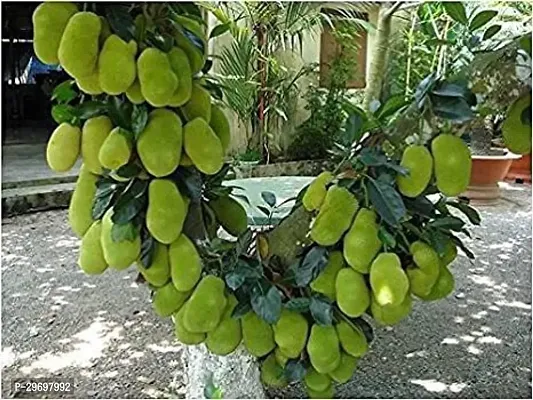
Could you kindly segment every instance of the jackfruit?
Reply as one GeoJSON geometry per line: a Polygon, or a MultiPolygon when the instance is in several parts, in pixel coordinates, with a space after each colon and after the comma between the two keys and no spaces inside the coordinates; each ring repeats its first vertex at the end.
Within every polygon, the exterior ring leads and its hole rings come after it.
{"type": "Polygon", "coordinates": [[[332,372],[340,365],[341,355],[338,336],[333,326],[325,326],[314,324],[311,329],[311,333],[307,345],[307,352],[309,356],[311,364],[318,373],[325,374],[332,372]]]}
{"type": "Polygon", "coordinates": [[[419,296],[422,300],[429,301],[437,300],[445,298],[453,292],[455,284],[455,281],[453,275],[445,265],[441,265],[438,278],[436,282],[433,286],[430,292],[427,296],[419,296]]]}
{"type": "Polygon", "coordinates": [[[80,90],[85,93],[91,95],[98,95],[103,93],[102,89],[99,82],[99,73],[98,68],[95,68],[92,74],[87,76],[76,79],[76,83],[80,90]]]}
{"type": "Polygon", "coordinates": [[[112,232],[113,223],[112,220],[113,210],[111,207],[104,215],[102,219],[102,234],[101,241],[104,257],[109,266],[119,270],[122,270],[127,268],[136,261],[140,253],[141,243],[140,236],[138,235],[132,240],[113,241],[112,232]]]}
{"type": "Polygon", "coordinates": [[[246,211],[242,205],[236,200],[228,196],[223,196],[211,201],[210,200],[209,205],[213,210],[218,221],[227,232],[236,237],[240,235],[246,231],[248,224],[246,211]]]}
{"type": "Polygon", "coordinates": [[[200,278],[202,270],[202,263],[195,246],[186,235],[182,233],[169,247],[169,257],[171,272],[171,277],[175,287],[181,291],[187,291],[193,289],[200,278]]]}
{"type": "Polygon", "coordinates": [[[343,255],[349,265],[356,271],[365,274],[369,272],[371,263],[378,253],[382,246],[382,243],[378,235],[379,227],[376,221],[376,215],[374,211],[366,208],[361,208],[357,214],[351,227],[344,237],[343,244],[343,255]]]}
{"type": "Polygon", "coordinates": [[[177,291],[173,285],[170,282],[165,285],[156,289],[152,299],[152,304],[156,314],[162,317],[167,317],[178,311],[186,301],[191,292],[183,292],[177,291]]]}
{"type": "Polygon", "coordinates": [[[253,312],[249,312],[242,317],[241,321],[243,340],[245,346],[249,353],[256,357],[261,357],[267,354],[275,348],[274,334],[271,326],[265,321],[259,317],[253,312]]]}
{"type": "Polygon", "coordinates": [[[406,168],[410,173],[406,176],[398,175],[396,181],[401,194],[407,197],[417,197],[425,190],[431,178],[433,169],[433,159],[430,152],[426,147],[418,145],[410,145],[404,150],[400,164],[402,167],[406,168]]]}
{"type": "Polygon", "coordinates": [[[283,353],[279,347],[277,348],[276,348],[274,353],[277,362],[280,366],[285,367],[285,366],[289,360],[289,357],[288,357],[283,353]]]}
{"type": "Polygon", "coordinates": [[[99,38],[102,23],[99,17],[95,14],[91,12],[78,12],[70,18],[64,31],[61,40],[58,51],[58,58],[62,67],[68,74],[77,79],[91,75],[94,71],[97,65],[99,46],[99,38]]]}
{"type": "Polygon", "coordinates": [[[127,91],[136,79],[136,68],[135,55],[137,51],[137,44],[133,40],[127,43],[118,36],[113,34],[107,38],[101,51],[98,61],[99,80],[100,86],[105,93],[111,95],[118,95],[127,91]]]}
{"type": "Polygon", "coordinates": [[[345,353],[341,353],[341,362],[339,366],[335,370],[329,374],[334,381],[341,384],[345,383],[349,381],[353,375],[357,366],[357,359],[345,353]]]}
{"type": "Polygon", "coordinates": [[[279,319],[273,327],[275,341],[283,353],[290,358],[297,358],[305,347],[308,331],[308,324],[306,319],[299,313],[285,309],[282,311],[279,319]]]}
{"type": "Polygon", "coordinates": [[[99,160],[99,152],[105,140],[113,128],[111,120],[106,116],[99,116],[88,119],[83,125],[81,141],[81,153],[85,167],[91,172],[95,174],[99,174],[103,173],[101,164],[99,160]]]}
{"type": "Polygon", "coordinates": [[[178,167],[182,151],[183,136],[181,119],[173,112],[166,109],[158,109],[151,112],[149,116],[149,120],[144,130],[140,135],[137,141],[137,151],[142,162],[147,171],[156,177],[162,177],[171,174],[178,167]]]}
{"type": "Polygon", "coordinates": [[[346,230],[350,227],[353,218],[358,208],[358,203],[354,196],[345,188],[338,186],[333,186],[328,189],[322,205],[311,229],[311,237],[313,241],[323,246],[330,246],[338,242],[346,230]]]}
{"type": "Polygon", "coordinates": [[[184,318],[187,306],[187,302],[174,316],[175,328],[175,335],[178,340],[182,343],[188,345],[194,345],[202,343],[206,338],[206,333],[194,333],[187,330],[184,323],[184,318]]]}
{"type": "Polygon", "coordinates": [[[180,163],[181,166],[189,167],[194,165],[192,161],[187,154],[183,151],[181,156],[180,163]]]}
{"type": "Polygon", "coordinates": [[[351,317],[357,317],[363,314],[370,304],[370,293],[365,281],[364,276],[350,268],[343,268],[338,272],[336,282],[336,295],[337,305],[343,313],[351,317]]]}
{"type": "Polygon", "coordinates": [[[306,387],[312,390],[319,392],[326,390],[331,386],[331,379],[330,375],[318,373],[311,365],[307,370],[304,380],[306,387]]]}
{"type": "Polygon", "coordinates": [[[472,163],[470,151],[463,140],[456,136],[449,134],[440,134],[432,141],[431,146],[434,162],[434,170],[437,187],[443,194],[450,197],[458,195],[465,191],[470,181],[472,163]]]}
{"type": "Polygon", "coordinates": [[[94,222],[92,215],[92,208],[96,190],[97,177],[93,174],[82,164],[74,191],[70,200],[68,213],[69,223],[73,231],[78,237],[82,237],[94,222]]]}
{"type": "Polygon", "coordinates": [[[440,265],[440,261],[436,252],[428,245],[420,241],[418,241],[411,244],[410,249],[415,266],[409,266],[406,271],[407,275],[409,279],[411,292],[417,296],[427,296],[438,278],[440,265]]]}
{"type": "Polygon", "coordinates": [[[46,155],[47,164],[54,172],[65,172],[71,169],[74,165],[80,153],[81,131],[78,127],[66,123],[62,123],[53,132],[47,144],[46,155]]]}
{"type": "Polygon", "coordinates": [[[137,105],[141,104],[145,102],[145,99],[142,94],[140,84],[138,80],[135,80],[133,84],[127,89],[126,94],[127,97],[129,101],[133,104],[137,105]]]}
{"type": "Polygon", "coordinates": [[[45,2],[38,5],[32,16],[33,30],[33,43],[34,51],[38,59],[45,64],[59,64],[58,52],[62,36],[69,20],[78,10],[75,4],[67,2],[45,2]]]}
{"type": "Polygon", "coordinates": [[[368,350],[368,343],[366,338],[362,330],[358,327],[353,327],[346,322],[341,320],[340,322],[335,325],[336,330],[343,350],[350,355],[358,358],[363,356],[368,350]]]}
{"type": "Polygon", "coordinates": [[[201,280],[188,301],[183,320],[185,328],[190,332],[197,333],[201,332],[206,333],[215,329],[219,323],[221,319],[227,304],[226,298],[224,294],[225,284],[223,280],[212,275],[207,275],[201,280]]]}
{"type": "Polygon", "coordinates": [[[331,385],[325,390],[320,392],[314,391],[308,388],[307,387],[307,392],[310,399],[332,399],[334,395],[334,389],[333,385],[331,385]]]}
{"type": "Polygon", "coordinates": [[[217,105],[213,104],[211,107],[211,114],[210,125],[213,130],[220,140],[223,148],[223,152],[226,153],[231,141],[231,135],[230,126],[227,118],[224,113],[217,105]]]}
{"type": "Polygon", "coordinates": [[[79,266],[86,274],[91,275],[101,274],[106,270],[108,266],[104,258],[101,243],[101,221],[95,221],[90,227],[82,238],[78,262],[79,266]]]}
{"type": "Polygon", "coordinates": [[[511,152],[518,154],[527,154],[531,152],[532,139],[531,112],[531,92],[530,92],[514,101],[507,114],[502,126],[503,139],[506,146],[511,152]],[[529,118],[529,122],[524,121],[522,117],[523,113],[527,113],[527,117],[529,118]]]}
{"type": "Polygon", "coordinates": [[[122,133],[122,129],[119,127],[115,127],[105,139],[100,148],[98,155],[98,159],[102,167],[112,170],[115,170],[127,164],[130,158],[132,149],[131,141],[122,133]]]}
{"type": "Polygon", "coordinates": [[[380,306],[393,305],[398,305],[402,303],[409,290],[409,281],[407,276],[401,266],[401,262],[398,256],[393,253],[380,253],[372,264],[370,270],[370,283],[375,300],[380,306]]]}
{"type": "Polygon", "coordinates": [[[410,295],[407,295],[404,300],[400,305],[394,306],[389,305],[387,306],[380,306],[373,298],[370,307],[372,316],[379,324],[384,325],[395,325],[408,316],[412,308],[412,300],[410,295]]]}
{"type": "Polygon", "coordinates": [[[137,63],[138,78],[141,86],[141,93],[148,103],[154,107],[163,107],[167,105],[172,97],[178,86],[178,79],[176,75],[172,70],[168,57],[165,53],[155,48],[146,48],[138,58],[137,63]]]}
{"type": "Polygon", "coordinates": [[[205,89],[197,83],[194,83],[192,89],[190,98],[188,102],[183,105],[181,109],[187,121],[191,121],[197,118],[202,118],[205,122],[209,123],[211,118],[211,100],[210,93],[205,89]]]}
{"type": "Polygon", "coordinates": [[[187,55],[191,69],[192,75],[194,75],[202,69],[206,60],[206,48],[207,44],[205,38],[205,34],[199,24],[185,17],[177,16],[176,21],[183,27],[196,36],[196,40],[200,40],[204,51],[202,51],[186,36],[180,31],[177,32],[175,38],[177,44],[187,55]]]}
{"type": "MultiPolygon", "coordinates": [[[[139,271],[148,283],[156,287],[160,287],[169,282],[170,276],[170,267],[168,251],[168,247],[158,242],[155,242],[155,247],[153,251],[152,261],[148,268],[144,267],[140,258],[137,261],[137,266],[139,271]]],[[[171,282],[169,284],[173,286],[171,282]]]]}
{"type": "Polygon", "coordinates": [[[342,254],[340,251],[334,251],[329,254],[329,259],[325,268],[310,284],[311,289],[326,296],[331,300],[335,300],[336,296],[336,291],[335,289],[337,273],[345,266],[342,254]]]}
{"type": "Polygon", "coordinates": [[[304,207],[307,211],[319,210],[326,196],[327,191],[326,186],[332,181],[333,177],[332,173],[328,171],[324,171],[317,176],[311,183],[307,189],[302,199],[302,203],[304,207]]]}
{"type": "Polygon", "coordinates": [[[185,151],[192,161],[197,169],[204,174],[211,175],[215,174],[222,168],[224,155],[221,143],[216,135],[206,121],[201,118],[197,118],[187,123],[184,128],[184,145],[185,151]]]}
{"type": "Polygon", "coordinates": [[[287,386],[288,384],[284,374],[284,370],[276,361],[275,354],[271,354],[262,362],[260,370],[260,379],[263,384],[269,387],[277,388],[281,388],[287,386]]]}
{"type": "Polygon", "coordinates": [[[242,338],[241,324],[239,319],[232,318],[231,315],[238,302],[234,295],[230,295],[227,300],[227,305],[219,325],[213,330],[207,333],[206,344],[207,348],[214,354],[221,355],[226,355],[232,353],[240,343],[242,338]]]}
{"type": "Polygon", "coordinates": [[[178,87],[175,92],[174,92],[168,105],[172,107],[179,107],[188,102],[191,96],[193,83],[192,80],[192,73],[186,53],[181,48],[173,47],[168,54],[170,64],[173,71],[179,79],[178,87]]]}
{"type": "Polygon", "coordinates": [[[456,259],[457,255],[457,248],[455,244],[450,240],[448,240],[445,245],[445,248],[444,253],[441,259],[442,264],[446,266],[450,264],[456,259]]]}

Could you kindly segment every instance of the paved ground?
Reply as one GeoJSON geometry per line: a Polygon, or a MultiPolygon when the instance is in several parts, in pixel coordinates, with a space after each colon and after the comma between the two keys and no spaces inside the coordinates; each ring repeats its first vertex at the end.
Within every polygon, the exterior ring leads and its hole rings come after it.
{"type": "MultiPolygon", "coordinates": [[[[182,397],[181,378],[173,385],[174,373],[180,370],[180,346],[173,341],[171,321],[159,319],[151,312],[148,289],[133,283],[135,272],[109,273],[99,277],[86,277],[76,266],[78,240],[71,235],[67,227],[65,210],[3,219],[2,225],[2,397],[23,397],[10,389],[10,380],[18,377],[57,376],[76,379],[76,398],[111,398],[182,397]]],[[[418,304],[408,320],[393,329],[379,331],[371,353],[362,360],[354,380],[340,389],[337,396],[347,398],[531,398],[531,192],[529,187],[517,185],[505,192],[506,200],[499,207],[482,207],[483,226],[475,229],[471,245],[478,257],[472,265],[462,255],[453,267],[458,286],[454,296],[438,303],[418,304]]],[[[285,391],[283,397],[299,397],[303,394],[298,386],[285,391]]]]}

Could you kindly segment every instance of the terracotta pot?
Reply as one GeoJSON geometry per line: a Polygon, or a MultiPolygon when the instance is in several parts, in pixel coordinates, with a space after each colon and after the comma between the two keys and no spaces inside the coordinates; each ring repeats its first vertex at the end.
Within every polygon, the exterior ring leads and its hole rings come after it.
{"type": "Polygon", "coordinates": [[[532,179],[532,167],[531,154],[521,156],[521,158],[513,161],[509,170],[505,178],[507,180],[515,181],[519,180],[531,183],[532,179]]]}

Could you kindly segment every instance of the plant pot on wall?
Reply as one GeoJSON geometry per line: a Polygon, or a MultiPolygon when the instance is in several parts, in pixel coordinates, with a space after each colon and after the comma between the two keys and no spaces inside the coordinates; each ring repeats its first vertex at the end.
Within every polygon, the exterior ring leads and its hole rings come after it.
{"type": "Polygon", "coordinates": [[[505,179],[511,181],[515,181],[527,182],[531,183],[532,179],[532,169],[531,154],[521,156],[519,159],[513,160],[513,161],[505,179]]]}

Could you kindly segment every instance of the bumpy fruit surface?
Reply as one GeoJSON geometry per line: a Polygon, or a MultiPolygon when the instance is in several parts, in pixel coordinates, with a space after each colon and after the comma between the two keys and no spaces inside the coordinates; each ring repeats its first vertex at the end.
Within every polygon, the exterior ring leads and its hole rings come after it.
{"type": "Polygon", "coordinates": [[[332,399],[334,395],[334,389],[333,385],[330,385],[327,389],[321,392],[318,392],[311,389],[307,388],[307,392],[310,399],[332,399]]]}
{"type": "Polygon", "coordinates": [[[158,109],[151,112],[149,116],[149,120],[143,132],[141,133],[137,142],[137,151],[144,166],[149,173],[157,177],[162,177],[170,174],[178,167],[182,151],[183,133],[181,119],[173,112],[166,109],[158,109]]]}
{"type": "MultiPolygon", "coordinates": [[[[158,242],[156,242],[151,264],[146,269],[139,258],[137,261],[137,266],[144,279],[150,284],[156,287],[160,287],[168,283],[170,279],[170,267],[168,251],[168,247],[158,242]]],[[[172,283],[169,284],[173,286],[172,283]]]]}
{"type": "Polygon", "coordinates": [[[81,243],[78,263],[80,267],[86,274],[91,275],[102,274],[107,268],[107,264],[104,258],[103,251],[101,245],[101,221],[95,221],[87,231],[83,237],[81,243]]]}
{"type": "Polygon", "coordinates": [[[126,95],[129,101],[132,103],[137,105],[145,102],[145,98],[142,94],[140,84],[138,80],[135,80],[131,86],[126,90],[126,95]]]}
{"type": "Polygon", "coordinates": [[[155,179],[150,182],[148,192],[148,206],[146,214],[146,226],[153,237],[158,241],[165,244],[169,244],[175,241],[181,233],[186,216],[187,210],[185,203],[177,187],[171,180],[163,179],[155,179]]]}
{"type": "Polygon", "coordinates": [[[307,189],[302,199],[302,203],[304,207],[307,211],[319,210],[326,196],[327,191],[326,186],[333,179],[333,175],[328,171],[324,171],[317,176],[311,183],[307,189]]]}
{"type": "Polygon", "coordinates": [[[105,93],[111,95],[118,95],[125,92],[134,83],[136,76],[136,68],[135,55],[137,51],[137,45],[134,40],[127,43],[118,36],[113,34],[107,38],[101,51],[98,61],[99,78],[100,86],[105,93]]]}
{"type": "Polygon", "coordinates": [[[62,123],[53,132],[48,142],[46,152],[46,159],[49,167],[56,172],[65,172],[71,169],[74,165],[80,153],[81,133],[80,129],[67,123],[62,123]]]}
{"type": "Polygon", "coordinates": [[[185,151],[198,170],[209,175],[216,174],[222,168],[224,155],[221,142],[209,125],[203,118],[196,118],[186,124],[184,128],[184,145],[185,151]]]}
{"type": "Polygon", "coordinates": [[[363,314],[370,304],[370,294],[363,275],[350,268],[343,268],[338,272],[336,282],[336,296],[338,307],[347,315],[354,318],[363,314]]]}
{"type": "Polygon", "coordinates": [[[227,305],[219,325],[213,330],[207,333],[206,344],[207,348],[213,353],[219,355],[226,355],[232,353],[240,343],[242,339],[242,333],[240,319],[232,318],[231,315],[238,302],[234,295],[230,295],[227,300],[227,305]]]}
{"type": "Polygon", "coordinates": [[[202,263],[195,246],[186,235],[182,233],[169,247],[169,258],[171,270],[171,276],[174,286],[181,291],[188,291],[194,288],[200,277],[202,269],[202,263]]]}
{"type": "Polygon", "coordinates": [[[465,191],[470,181],[472,163],[470,151],[464,141],[459,137],[449,134],[440,134],[431,142],[431,148],[434,160],[434,171],[436,179],[437,188],[446,196],[456,196],[465,191]]]}
{"type": "Polygon", "coordinates": [[[339,338],[340,343],[344,351],[350,355],[358,358],[363,356],[368,350],[368,343],[366,338],[362,330],[358,327],[353,327],[344,321],[340,321],[335,327],[339,338]]]}
{"type": "Polygon", "coordinates": [[[306,319],[299,313],[284,309],[277,323],[273,326],[274,334],[274,338],[276,343],[284,354],[290,358],[297,358],[305,347],[308,333],[308,324],[306,319]]]}
{"type": "Polygon", "coordinates": [[[433,159],[430,152],[426,147],[418,145],[411,145],[406,148],[403,153],[400,165],[408,170],[409,174],[406,176],[398,175],[396,180],[400,193],[408,197],[417,197],[425,190],[431,178],[433,170],[433,159]]]}
{"type": "Polygon", "coordinates": [[[192,73],[186,53],[181,48],[173,47],[168,54],[170,64],[173,71],[179,79],[178,87],[172,96],[169,102],[169,106],[174,107],[178,107],[188,102],[191,96],[193,83],[192,78],[192,73]]]}
{"type": "Polygon", "coordinates": [[[441,258],[442,264],[446,266],[450,264],[456,259],[457,255],[457,248],[455,244],[450,240],[448,240],[445,245],[445,248],[443,256],[441,258]]]}
{"type": "MultiPolygon", "coordinates": [[[[206,53],[201,51],[192,43],[190,39],[180,32],[178,32],[175,38],[178,46],[186,52],[191,69],[192,75],[198,73],[204,66],[206,58],[206,53]]],[[[184,27],[195,35],[202,43],[205,50],[207,48],[205,38],[205,34],[199,24],[186,18],[177,15],[176,20],[184,27]]]]}
{"type": "Polygon", "coordinates": [[[337,275],[340,270],[345,266],[342,254],[340,251],[335,251],[330,253],[328,262],[324,270],[318,275],[316,279],[311,282],[310,286],[315,292],[322,293],[330,299],[335,301],[336,295],[336,290],[335,288],[337,275]]]}
{"type": "Polygon", "coordinates": [[[383,245],[378,235],[379,227],[376,221],[376,215],[374,211],[366,208],[361,208],[357,214],[352,225],[346,234],[343,240],[343,255],[349,265],[356,271],[362,273],[368,273],[373,259],[374,259],[383,245]]]}
{"type": "Polygon", "coordinates": [[[317,243],[323,246],[329,246],[338,242],[344,233],[350,226],[353,218],[358,208],[358,204],[356,199],[347,189],[337,186],[331,186],[328,190],[325,198],[319,212],[311,229],[311,238],[317,243]]]}
{"type": "Polygon", "coordinates": [[[304,380],[306,387],[312,390],[319,392],[326,390],[331,386],[331,379],[330,375],[318,373],[311,365],[307,371],[304,380]]]}
{"type": "Polygon", "coordinates": [[[69,20],[78,10],[76,4],[65,2],[46,2],[39,5],[35,10],[32,17],[33,27],[33,44],[35,53],[38,59],[45,64],[59,64],[58,52],[62,36],[69,20]]]}
{"type": "Polygon", "coordinates": [[[178,86],[178,79],[172,69],[168,58],[166,54],[158,49],[154,48],[147,48],[142,52],[137,61],[138,78],[140,83],[142,95],[151,106],[158,107],[163,107],[168,104],[178,86]]]}
{"type": "Polygon", "coordinates": [[[216,328],[221,319],[227,304],[227,301],[224,295],[225,284],[223,280],[212,275],[206,275],[200,282],[193,292],[187,303],[183,321],[187,330],[194,333],[209,332],[216,328]]]}
{"type": "Polygon", "coordinates": [[[280,366],[285,367],[285,366],[289,360],[289,357],[288,357],[282,352],[280,348],[276,348],[274,353],[277,362],[280,366]]]}
{"type": "Polygon", "coordinates": [[[128,163],[131,155],[132,147],[131,141],[121,133],[121,128],[115,127],[109,134],[104,141],[100,149],[98,156],[99,161],[102,167],[112,170],[115,170],[128,163]]]}
{"type": "Polygon", "coordinates": [[[270,387],[277,388],[281,388],[287,386],[288,383],[284,375],[284,370],[276,361],[275,354],[270,354],[263,362],[260,369],[260,379],[263,384],[270,387]]]}
{"type": "Polygon", "coordinates": [[[371,265],[370,272],[370,283],[374,297],[377,303],[382,306],[391,305],[398,305],[402,303],[409,290],[409,281],[407,276],[401,266],[401,262],[398,256],[393,253],[380,253],[371,265]]]}
{"type": "Polygon", "coordinates": [[[94,221],[92,217],[92,207],[94,198],[96,191],[97,176],[88,171],[84,164],[82,165],[76,184],[75,188],[70,201],[68,215],[70,225],[73,231],[78,237],[82,237],[93,223],[94,221]]]}
{"type": "Polygon", "coordinates": [[[439,275],[436,282],[433,286],[430,292],[427,296],[419,296],[422,300],[429,301],[437,300],[445,298],[453,292],[455,285],[455,281],[453,275],[445,265],[441,265],[439,275]]]}
{"type": "Polygon", "coordinates": [[[311,333],[307,345],[307,351],[312,365],[318,373],[326,374],[332,372],[339,366],[341,359],[341,355],[338,336],[334,327],[332,326],[323,326],[314,324],[311,329],[311,333]]]}
{"type": "Polygon", "coordinates": [[[167,283],[167,284],[155,290],[152,300],[153,307],[157,315],[163,317],[167,317],[178,311],[183,305],[187,299],[191,292],[183,292],[177,291],[171,283],[167,283]]]}
{"type": "Polygon", "coordinates": [[[395,325],[408,316],[412,308],[412,298],[408,295],[400,305],[394,306],[380,306],[376,301],[372,300],[371,305],[371,309],[372,315],[375,321],[382,325],[395,325]]]}
{"type": "Polygon", "coordinates": [[[89,171],[95,174],[102,174],[102,167],[99,160],[99,153],[102,146],[112,129],[112,121],[106,116],[99,116],[88,119],[83,125],[81,141],[81,152],[84,164],[89,171]]]}
{"type": "Polygon", "coordinates": [[[243,316],[241,320],[243,339],[244,344],[249,353],[256,357],[261,357],[265,355],[275,348],[274,334],[271,326],[253,312],[250,312],[243,316]]]}
{"type": "Polygon", "coordinates": [[[197,83],[194,83],[192,89],[191,96],[188,102],[183,105],[182,110],[185,117],[188,121],[192,121],[196,118],[201,118],[209,124],[211,117],[211,98],[209,92],[197,83]]]}
{"type": "Polygon", "coordinates": [[[206,338],[206,333],[194,333],[187,330],[184,323],[184,317],[187,305],[186,303],[174,316],[175,324],[175,335],[178,340],[182,343],[188,345],[194,345],[202,343],[206,338]]]}
{"type": "Polygon", "coordinates": [[[229,123],[227,118],[224,113],[217,105],[213,104],[211,108],[211,114],[210,125],[213,130],[220,140],[223,148],[223,152],[226,153],[231,141],[231,132],[229,123]]]}
{"type": "Polygon", "coordinates": [[[113,210],[111,207],[104,215],[102,222],[102,233],[101,242],[105,260],[112,267],[119,270],[122,270],[127,268],[136,261],[140,253],[141,244],[140,235],[138,235],[133,241],[127,240],[117,241],[113,241],[112,234],[113,223],[112,220],[113,210]]]}
{"type": "Polygon", "coordinates": [[[527,92],[529,93],[517,99],[511,106],[508,112],[505,120],[502,126],[503,139],[506,146],[511,152],[518,154],[527,154],[531,152],[532,141],[531,124],[531,92],[527,92]],[[523,121],[523,114],[527,114],[529,118],[529,122],[523,121]]]}
{"type": "Polygon", "coordinates": [[[242,205],[236,200],[228,196],[223,196],[209,202],[210,207],[212,208],[218,221],[227,232],[234,236],[238,236],[246,231],[248,224],[246,211],[242,205]]]}
{"type": "Polygon", "coordinates": [[[78,12],[70,18],[63,33],[58,51],[58,56],[60,64],[68,74],[77,79],[91,75],[94,71],[97,65],[99,45],[99,37],[101,29],[101,20],[97,15],[91,12],[78,12]]]}
{"type": "Polygon", "coordinates": [[[98,95],[104,92],[102,89],[99,82],[99,71],[96,67],[92,74],[87,76],[76,79],[76,83],[81,91],[87,94],[94,95],[98,95]]]}
{"type": "Polygon", "coordinates": [[[409,279],[411,292],[417,296],[427,296],[438,278],[440,266],[440,261],[436,252],[428,245],[420,241],[418,241],[411,244],[410,251],[413,257],[413,260],[416,267],[411,266],[407,268],[406,272],[409,279]]]}
{"type": "Polygon", "coordinates": [[[340,364],[334,371],[329,374],[334,381],[341,384],[345,383],[349,381],[353,375],[357,366],[357,360],[356,358],[345,353],[341,353],[341,360],[340,364]]]}

